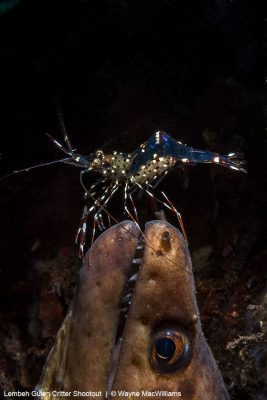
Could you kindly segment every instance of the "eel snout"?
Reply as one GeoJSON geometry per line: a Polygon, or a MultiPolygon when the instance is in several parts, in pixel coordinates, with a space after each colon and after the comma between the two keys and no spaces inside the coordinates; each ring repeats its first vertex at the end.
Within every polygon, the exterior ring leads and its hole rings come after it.
{"type": "MultiPolygon", "coordinates": [[[[166,221],[153,221],[146,224],[145,239],[140,245],[140,232],[132,221],[125,221],[107,230],[96,240],[87,254],[79,279],[72,305],[59,332],[44,369],[38,388],[45,392],[60,391],[102,392],[96,398],[106,398],[113,389],[116,394],[112,398],[125,398],[125,392],[139,392],[141,397],[152,397],[148,394],[153,392],[153,398],[167,399],[171,396],[162,392],[178,392],[176,396],[186,400],[202,399],[209,400],[215,399],[222,400],[228,398],[220,372],[202,333],[195,293],[195,289],[190,256],[182,234],[166,221]]],[[[91,395],[83,398],[95,398],[91,395]]]]}

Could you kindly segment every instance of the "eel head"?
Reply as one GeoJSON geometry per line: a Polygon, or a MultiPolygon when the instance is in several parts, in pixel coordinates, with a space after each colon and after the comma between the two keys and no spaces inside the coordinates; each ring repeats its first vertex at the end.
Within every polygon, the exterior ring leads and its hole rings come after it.
{"type": "Polygon", "coordinates": [[[104,232],[94,243],[88,252],[80,275],[73,302],[64,322],[57,335],[55,344],[49,355],[38,386],[43,400],[50,397],[46,394],[56,390],[60,393],[58,397],[54,395],[54,399],[79,397],[78,390],[83,398],[98,398],[109,398],[111,391],[117,399],[139,393],[141,397],[149,397],[152,391],[154,398],[167,399],[170,395],[188,400],[202,399],[209,400],[215,399],[220,400],[229,398],[219,370],[202,331],[196,299],[194,280],[189,252],[182,236],[178,230],[165,221],[154,221],[147,223],[144,240],[135,224],[130,221],[125,221],[104,232]],[[64,392],[69,393],[64,398],[64,392]]]}

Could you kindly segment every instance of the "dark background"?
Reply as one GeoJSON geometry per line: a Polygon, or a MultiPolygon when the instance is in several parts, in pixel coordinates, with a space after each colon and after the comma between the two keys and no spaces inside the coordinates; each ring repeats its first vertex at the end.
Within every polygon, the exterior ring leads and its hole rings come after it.
{"type": "MultiPolygon", "coordinates": [[[[60,107],[74,148],[81,154],[88,154],[99,148],[131,152],[160,128],[188,145],[226,154],[233,151],[244,151],[248,164],[248,175],[211,165],[194,166],[183,173],[175,171],[160,184],[183,215],[192,255],[204,332],[220,365],[226,383],[233,399],[264,399],[266,395],[263,372],[266,365],[266,347],[252,335],[262,335],[267,328],[263,310],[267,302],[265,285],[266,245],[266,125],[267,121],[266,70],[267,46],[264,2],[243,0],[171,0],[162,1],[99,0],[53,1],[0,1],[0,87],[1,175],[64,156],[47,137],[46,131],[61,141],[62,135],[56,111],[60,107]],[[225,349],[240,335],[250,338],[225,349]]],[[[59,164],[11,176],[0,182],[1,225],[0,338],[0,385],[3,390],[30,389],[37,383],[45,360],[70,301],[80,265],[74,240],[83,205],[83,192],[79,183],[79,169],[59,164]]],[[[144,196],[136,200],[142,222],[154,218],[155,205],[144,196]]],[[[111,205],[110,210],[120,220],[124,220],[123,210],[111,205]]],[[[178,224],[170,214],[169,221],[178,224]]]]}

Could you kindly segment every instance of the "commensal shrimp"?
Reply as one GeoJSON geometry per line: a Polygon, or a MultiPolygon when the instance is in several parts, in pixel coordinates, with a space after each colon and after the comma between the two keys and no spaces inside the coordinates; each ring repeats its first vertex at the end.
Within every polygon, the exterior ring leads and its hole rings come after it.
{"type": "Polygon", "coordinates": [[[124,208],[127,214],[138,224],[138,218],[137,211],[132,198],[133,193],[141,190],[168,209],[176,214],[183,234],[186,240],[186,234],[181,216],[164,192],[161,192],[162,200],[156,197],[153,191],[167,173],[180,167],[184,164],[193,165],[201,163],[208,163],[217,164],[230,169],[246,173],[244,157],[242,153],[231,153],[224,155],[194,148],[183,144],[162,131],[158,131],[154,134],[133,153],[127,153],[115,151],[105,154],[101,149],[87,155],[79,155],[72,147],[68,136],[63,124],[64,144],[49,136],[57,147],[66,154],[66,158],[52,162],[13,172],[16,173],[57,162],[61,162],[81,168],[80,175],[80,182],[85,191],[86,204],[83,211],[76,238],[79,245],[79,255],[83,258],[86,239],[87,220],[90,214],[94,218],[93,239],[96,225],[101,232],[106,229],[102,215],[102,209],[110,217],[115,220],[106,209],[107,204],[113,196],[121,188],[123,192],[124,208]],[[100,176],[89,190],[83,182],[83,176],[92,171],[97,172],[100,176]],[[128,209],[129,199],[134,213],[128,209]]]}
{"type": "Polygon", "coordinates": [[[133,219],[138,221],[137,212],[132,199],[132,194],[138,190],[142,190],[150,196],[154,198],[166,208],[174,212],[177,216],[183,233],[186,239],[185,231],[181,216],[172,204],[164,192],[161,192],[165,200],[161,200],[154,196],[153,190],[159,183],[162,178],[170,171],[184,164],[194,165],[198,163],[211,163],[218,164],[224,167],[243,172],[246,172],[244,159],[242,153],[230,153],[226,157],[209,151],[196,149],[183,144],[162,131],[158,131],[153,135],[135,151],[130,154],[116,151],[106,154],[101,150],[87,156],[83,156],[75,153],[72,149],[67,134],[64,134],[66,147],[52,138],[53,142],[70,157],[62,162],[82,168],[80,175],[81,184],[85,190],[85,195],[88,200],[93,200],[93,204],[90,207],[86,204],[84,208],[77,236],[77,240],[80,245],[80,256],[83,256],[83,251],[86,235],[87,219],[90,214],[94,216],[94,221],[102,232],[105,228],[102,216],[101,211],[105,209],[108,202],[119,188],[123,187],[124,197],[124,208],[128,215],[133,219]],[[101,176],[88,191],[83,182],[83,175],[91,171],[95,171],[101,176]],[[127,202],[129,198],[134,208],[135,217],[130,213],[127,202]],[[95,197],[96,186],[99,195],[95,197]]]}

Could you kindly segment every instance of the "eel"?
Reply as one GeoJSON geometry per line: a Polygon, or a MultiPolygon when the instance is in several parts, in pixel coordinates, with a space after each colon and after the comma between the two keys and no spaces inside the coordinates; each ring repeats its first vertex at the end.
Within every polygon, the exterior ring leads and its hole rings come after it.
{"type": "Polygon", "coordinates": [[[81,398],[100,399],[141,398],[152,397],[156,399],[180,398],[184,400],[225,400],[229,399],[221,374],[211,351],[203,335],[195,293],[195,287],[190,255],[182,234],[168,222],[157,220],[146,224],[145,235],[141,234],[135,223],[131,221],[125,221],[106,230],[93,244],[85,258],[72,304],[58,333],[54,346],[49,355],[36,389],[37,397],[43,400],[54,399],[81,398]]]}

